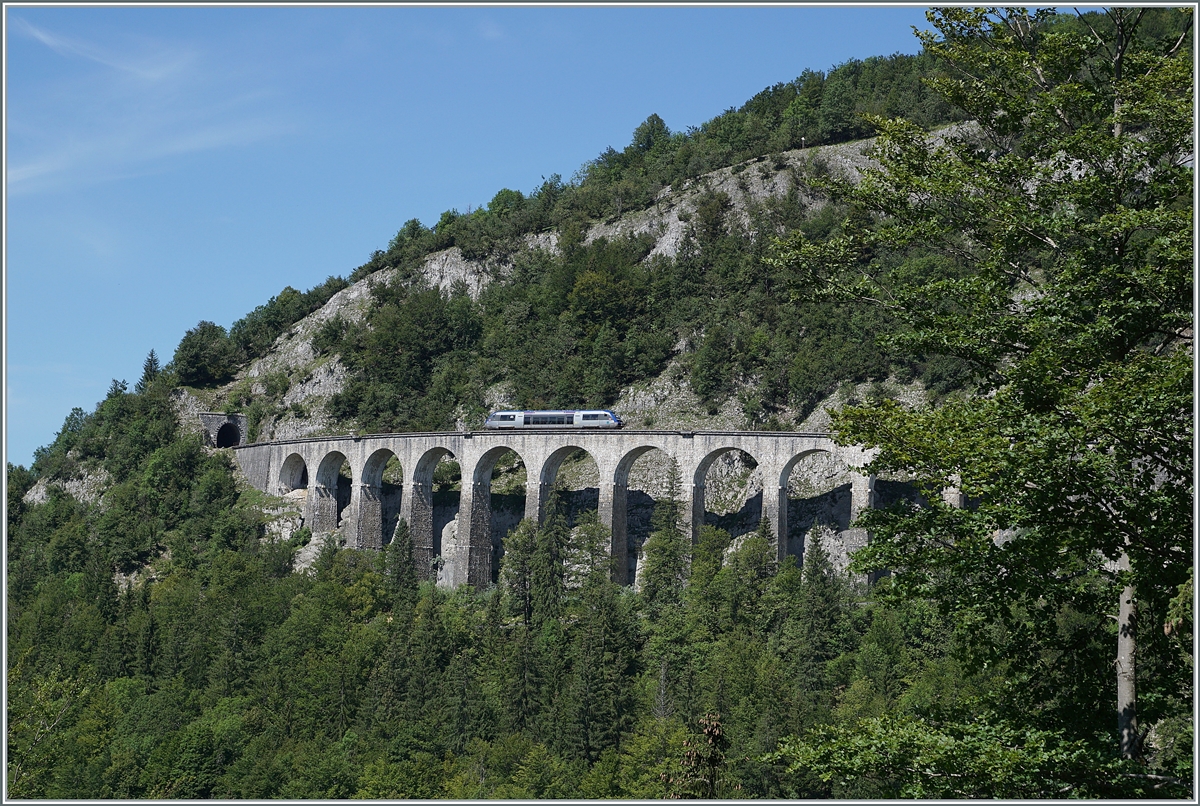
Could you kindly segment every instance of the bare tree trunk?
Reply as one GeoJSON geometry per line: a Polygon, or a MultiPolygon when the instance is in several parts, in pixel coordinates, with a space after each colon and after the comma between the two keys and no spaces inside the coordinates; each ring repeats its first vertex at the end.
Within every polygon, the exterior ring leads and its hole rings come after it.
{"type": "MultiPolygon", "coordinates": [[[[1140,738],[1138,728],[1136,696],[1136,609],[1135,588],[1131,583],[1122,590],[1119,607],[1118,622],[1118,641],[1116,665],[1117,679],[1117,711],[1120,751],[1123,758],[1137,758],[1140,754],[1140,738]]],[[[1122,554],[1118,566],[1121,571],[1128,571],[1130,566],[1128,554],[1122,554]]]]}
{"type": "MultiPolygon", "coordinates": [[[[1137,715],[1136,676],[1136,592],[1133,584],[1127,584],[1121,591],[1118,618],[1118,640],[1116,664],[1117,684],[1117,712],[1120,752],[1122,757],[1128,759],[1138,758],[1141,754],[1137,715]]],[[[1114,92],[1113,107],[1114,126],[1113,135],[1116,140],[1123,136],[1123,126],[1121,122],[1123,61],[1126,51],[1145,10],[1111,9],[1106,12],[1114,24],[1115,38],[1112,52],[1114,92]]],[[[1118,568],[1126,573],[1130,571],[1130,561],[1127,551],[1120,556],[1118,568]]],[[[1122,253],[1118,244],[1118,254],[1122,253]]]]}

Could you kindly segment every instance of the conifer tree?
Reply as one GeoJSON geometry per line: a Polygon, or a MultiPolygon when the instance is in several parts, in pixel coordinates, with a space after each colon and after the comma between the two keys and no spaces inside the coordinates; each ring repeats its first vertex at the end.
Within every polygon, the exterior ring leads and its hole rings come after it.
{"type": "Polygon", "coordinates": [[[573,631],[572,649],[573,673],[570,685],[566,688],[568,713],[564,726],[564,743],[576,757],[594,763],[605,749],[616,748],[623,728],[627,727],[631,700],[633,661],[632,627],[619,600],[618,586],[609,580],[605,569],[599,567],[585,578],[581,591],[579,620],[573,631]]]}
{"type": "Polygon", "coordinates": [[[710,800],[728,796],[726,784],[726,752],[729,746],[729,739],[721,722],[720,714],[708,713],[699,719],[699,732],[690,736],[684,743],[685,751],[680,761],[681,770],[678,776],[669,781],[671,798],[703,799],[710,800]]]}
{"type": "Polygon", "coordinates": [[[797,676],[807,680],[820,680],[824,664],[833,659],[846,649],[849,639],[849,591],[846,581],[837,571],[823,542],[827,529],[815,528],[809,532],[805,553],[797,607],[793,617],[796,635],[800,648],[795,657],[797,676]]]}
{"type": "Polygon", "coordinates": [[[406,520],[400,519],[397,523],[391,540],[383,552],[385,573],[389,592],[392,598],[393,608],[397,610],[410,611],[416,603],[418,583],[413,552],[411,534],[406,520]]]}
{"type": "Polygon", "coordinates": [[[512,632],[510,659],[508,670],[508,684],[506,690],[510,719],[516,730],[531,730],[536,726],[541,700],[542,681],[537,660],[535,638],[527,623],[512,632]]]}
{"type": "Polygon", "coordinates": [[[569,536],[569,531],[560,493],[556,491],[551,494],[543,523],[536,529],[534,548],[530,562],[531,623],[536,629],[549,620],[557,619],[561,612],[564,589],[564,556],[569,536]]]}
{"type": "Polygon", "coordinates": [[[523,625],[528,628],[532,620],[533,605],[532,592],[532,565],[536,547],[538,528],[532,520],[524,519],[505,537],[500,576],[502,590],[510,611],[521,617],[523,625]]]}
{"type": "Polygon", "coordinates": [[[155,351],[151,349],[144,362],[142,375],[135,385],[135,392],[141,394],[145,392],[153,381],[158,377],[161,372],[160,363],[155,351]]]}
{"type": "Polygon", "coordinates": [[[689,562],[689,548],[686,537],[680,526],[679,479],[678,470],[673,468],[668,493],[664,499],[656,503],[651,523],[653,531],[643,546],[644,571],[641,594],[648,612],[653,616],[670,606],[678,604],[681,600],[689,562]]]}

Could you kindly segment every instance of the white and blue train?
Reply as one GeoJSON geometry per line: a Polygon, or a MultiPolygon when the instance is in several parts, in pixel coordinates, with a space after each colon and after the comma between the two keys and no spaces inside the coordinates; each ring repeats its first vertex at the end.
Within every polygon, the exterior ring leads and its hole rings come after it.
{"type": "Polygon", "coordinates": [[[612,411],[604,410],[541,410],[537,411],[498,411],[491,414],[484,423],[485,428],[498,429],[551,428],[555,427],[596,428],[620,428],[623,424],[620,418],[612,411]]]}

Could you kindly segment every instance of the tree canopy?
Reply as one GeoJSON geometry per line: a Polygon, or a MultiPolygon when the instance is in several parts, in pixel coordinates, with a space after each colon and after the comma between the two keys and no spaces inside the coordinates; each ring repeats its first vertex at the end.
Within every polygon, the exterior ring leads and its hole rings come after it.
{"type": "Polygon", "coordinates": [[[936,600],[953,618],[981,625],[975,660],[1007,663],[1029,685],[1015,695],[1004,722],[1077,735],[1101,730],[1126,759],[1143,757],[1146,732],[1172,698],[1190,699],[1190,669],[1162,639],[1167,603],[1190,577],[1193,527],[1193,171],[1191,13],[1188,9],[1114,9],[1064,18],[1054,12],[955,8],[929,12],[935,31],[921,35],[926,51],[950,67],[930,84],[973,121],[932,136],[906,120],[876,118],[878,166],[845,194],[856,213],[837,237],[818,243],[797,234],[781,245],[778,261],[795,269],[809,293],[852,299],[885,309],[901,323],[890,343],[916,353],[952,355],[970,364],[979,386],[974,396],[910,410],[889,402],[845,409],[834,418],[839,440],[877,448],[874,470],[909,474],[926,495],[924,507],[904,503],[863,518],[875,541],[854,559],[860,569],[890,569],[895,594],[936,600]],[[1083,649],[1077,630],[1063,630],[1065,618],[1108,631],[1108,616],[1117,619],[1106,649],[1083,649]],[[1077,662],[1098,668],[1115,662],[1116,678],[1090,691],[1080,690],[1077,662]],[[944,503],[961,493],[969,503],[964,510],[944,503]],[[1083,712],[1109,715],[1086,726],[1083,712]]]}

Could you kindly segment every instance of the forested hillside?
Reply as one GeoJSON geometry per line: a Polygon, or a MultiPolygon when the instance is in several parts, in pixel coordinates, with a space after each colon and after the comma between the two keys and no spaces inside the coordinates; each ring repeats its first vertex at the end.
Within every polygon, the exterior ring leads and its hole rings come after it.
{"type": "Polygon", "coordinates": [[[1192,491],[1192,12],[1158,7],[1071,15],[934,11],[922,54],[855,61],[776,85],[695,129],[674,133],[652,114],[622,151],[608,149],[567,182],[555,176],[528,194],[504,189],[482,210],[445,213],[432,228],[412,219],[363,266],[303,293],[289,287],[229,328],[201,321],[164,365],[152,351],[134,388],[118,380],[91,413],[77,408],[30,468],[7,465],[8,796],[48,798],[923,798],[1194,797],[1192,491]],[[777,563],[769,526],[736,537],[709,524],[694,545],[686,538],[676,480],[657,499],[634,587],[611,582],[605,527],[557,494],[542,525],[523,520],[506,538],[498,583],[485,590],[439,588],[423,580],[403,521],[383,552],[357,551],[301,528],[280,540],[270,521],[283,504],[240,481],[228,451],[206,447],[180,406],[187,399],[247,413],[253,437],[288,420],[339,433],[432,430],[477,425],[490,406],[606,406],[653,382],[696,404],[695,423],[719,412],[740,429],[793,430],[841,390],[831,423],[839,441],[878,449],[873,472],[909,483],[893,504],[863,516],[874,539],[845,573],[831,557],[827,523],[807,529],[803,555],[777,563]],[[429,259],[447,250],[488,270],[479,285],[431,281],[429,259]],[[681,231],[669,250],[656,232],[621,229],[636,213],[672,205],[681,231]],[[862,179],[835,164],[840,145],[876,135],[862,179]],[[751,178],[780,192],[728,192],[751,178]],[[330,379],[323,396],[300,394],[316,377],[330,379]],[[328,307],[355,290],[355,307],[328,307]]]}

